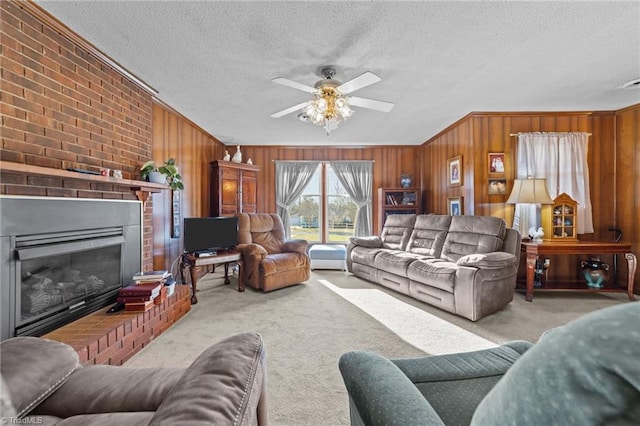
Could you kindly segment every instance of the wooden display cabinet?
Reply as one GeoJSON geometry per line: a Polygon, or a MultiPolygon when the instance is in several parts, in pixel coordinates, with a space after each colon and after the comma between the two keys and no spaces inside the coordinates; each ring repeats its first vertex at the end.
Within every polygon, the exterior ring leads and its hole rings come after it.
{"type": "Polygon", "coordinates": [[[210,216],[233,216],[238,213],[253,213],[257,212],[257,177],[259,170],[259,166],[218,160],[211,162],[211,178],[210,211],[210,216]]]}
{"type": "Polygon", "coordinates": [[[545,236],[544,240],[549,241],[578,241],[577,234],[577,226],[578,222],[577,211],[577,205],[579,204],[564,192],[554,199],[554,203],[543,211],[542,220],[543,218],[543,228],[545,232],[545,236]]]}
{"type": "Polygon", "coordinates": [[[389,214],[420,214],[421,208],[420,192],[418,188],[378,188],[378,233],[380,236],[385,220],[389,214]]]}

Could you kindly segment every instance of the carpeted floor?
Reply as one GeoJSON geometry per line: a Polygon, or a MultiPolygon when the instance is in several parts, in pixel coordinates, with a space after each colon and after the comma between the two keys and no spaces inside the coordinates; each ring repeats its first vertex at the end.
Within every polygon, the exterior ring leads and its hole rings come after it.
{"type": "Polygon", "coordinates": [[[348,400],[337,366],[339,356],[350,350],[369,349],[390,357],[411,357],[462,350],[472,350],[518,339],[535,341],[546,329],[561,325],[585,313],[625,301],[625,294],[549,293],[536,293],[533,303],[525,302],[522,294],[517,293],[513,302],[502,311],[474,323],[339,271],[315,271],[308,283],[264,294],[250,289],[238,294],[233,283],[225,287],[220,273],[210,274],[198,283],[198,304],[193,306],[191,312],[126,363],[126,367],[171,366],[188,366],[206,347],[223,338],[242,331],[259,331],[264,339],[268,357],[269,421],[274,425],[349,425],[348,400]]]}

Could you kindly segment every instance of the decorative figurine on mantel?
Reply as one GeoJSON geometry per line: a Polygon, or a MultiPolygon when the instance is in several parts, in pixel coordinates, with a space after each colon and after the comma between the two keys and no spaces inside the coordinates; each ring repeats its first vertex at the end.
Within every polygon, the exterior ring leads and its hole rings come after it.
{"type": "Polygon", "coordinates": [[[228,150],[226,148],[225,150],[225,154],[223,158],[223,161],[230,161],[230,157],[231,158],[228,150]]]}
{"type": "Polygon", "coordinates": [[[242,161],[242,154],[240,150],[240,146],[238,144],[237,149],[233,156],[231,161],[235,163],[241,163],[242,161]]]}
{"type": "Polygon", "coordinates": [[[246,163],[250,165],[254,164],[253,163],[251,158],[249,158],[246,163]]]}

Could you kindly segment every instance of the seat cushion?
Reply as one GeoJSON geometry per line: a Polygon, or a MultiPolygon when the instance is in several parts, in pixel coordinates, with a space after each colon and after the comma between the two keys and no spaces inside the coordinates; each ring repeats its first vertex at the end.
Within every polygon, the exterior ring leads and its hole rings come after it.
{"type": "Polygon", "coordinates": [[[637,425],[640,418],[640,315],[640,302],[628,302],[590,313],[545,335],[510,368],[504,376],[481,402],[473,416],[472,425],[542,425],[546,424],[579,425],[637,425]]]}
{"type": "Polygon", "coordinates": [[[262,261],[260,265],[261,271],[265,277],[276,273],[303,268],[309,268],[309,257],[305,254],[296,252],[294,253],[284,253],[270,254],[264,259],[262,261]]]}
{"type": "Polygon", "coordinates": [[[380,270],[404,277],[407,277],[407,267],[413,262],[418,259],[423,259],[424,256],[412,253],[396,250],[382,250],[375,256],[374,266],[380,270]]]}
{"type": "Polygon", "coordinates": [[[384,249],[378,248],[370,248],[357,246],[352,249],[350,254],[351,260],[354,263],[373,266],[376,255],[384,249]]]}
{"type": "Polygon", "coordinates": [[[456,280],[456,276],[459,266],[452,262],[448,262],[440,259],[427,259],[416,261],[410,264],[407,271],[407,275],[411,280],[444,290],[453,293],[456,280]]]}

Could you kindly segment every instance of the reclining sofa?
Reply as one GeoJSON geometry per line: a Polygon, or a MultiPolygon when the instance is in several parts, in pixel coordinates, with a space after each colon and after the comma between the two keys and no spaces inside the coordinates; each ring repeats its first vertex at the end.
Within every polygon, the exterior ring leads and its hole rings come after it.
{"type": "Polygon", "coordinates": [[[64,343],[36,337],[17,337],[0,342],[0,415],[2,424],[77,425],[251,425],[267,425],[266,390],[266,353],[261,336],[257,333],[248,332],[231,336],[210,346],[187,368],[133,368],[105,365],[82,366],[75,350],[64,343]]]}
{"type": "Polygon", "coordinates": [[[444,310],[475,321],[501,309],[513,300],[519,262],[520,236],[518,231],[507,228],[503,219],[489,216],[466,216],[397,214],[388,216],[380,236],[362,237],[352,237],[347,247],[347,263],[348,271],[359,277],[387,287],[444,310]]]}

